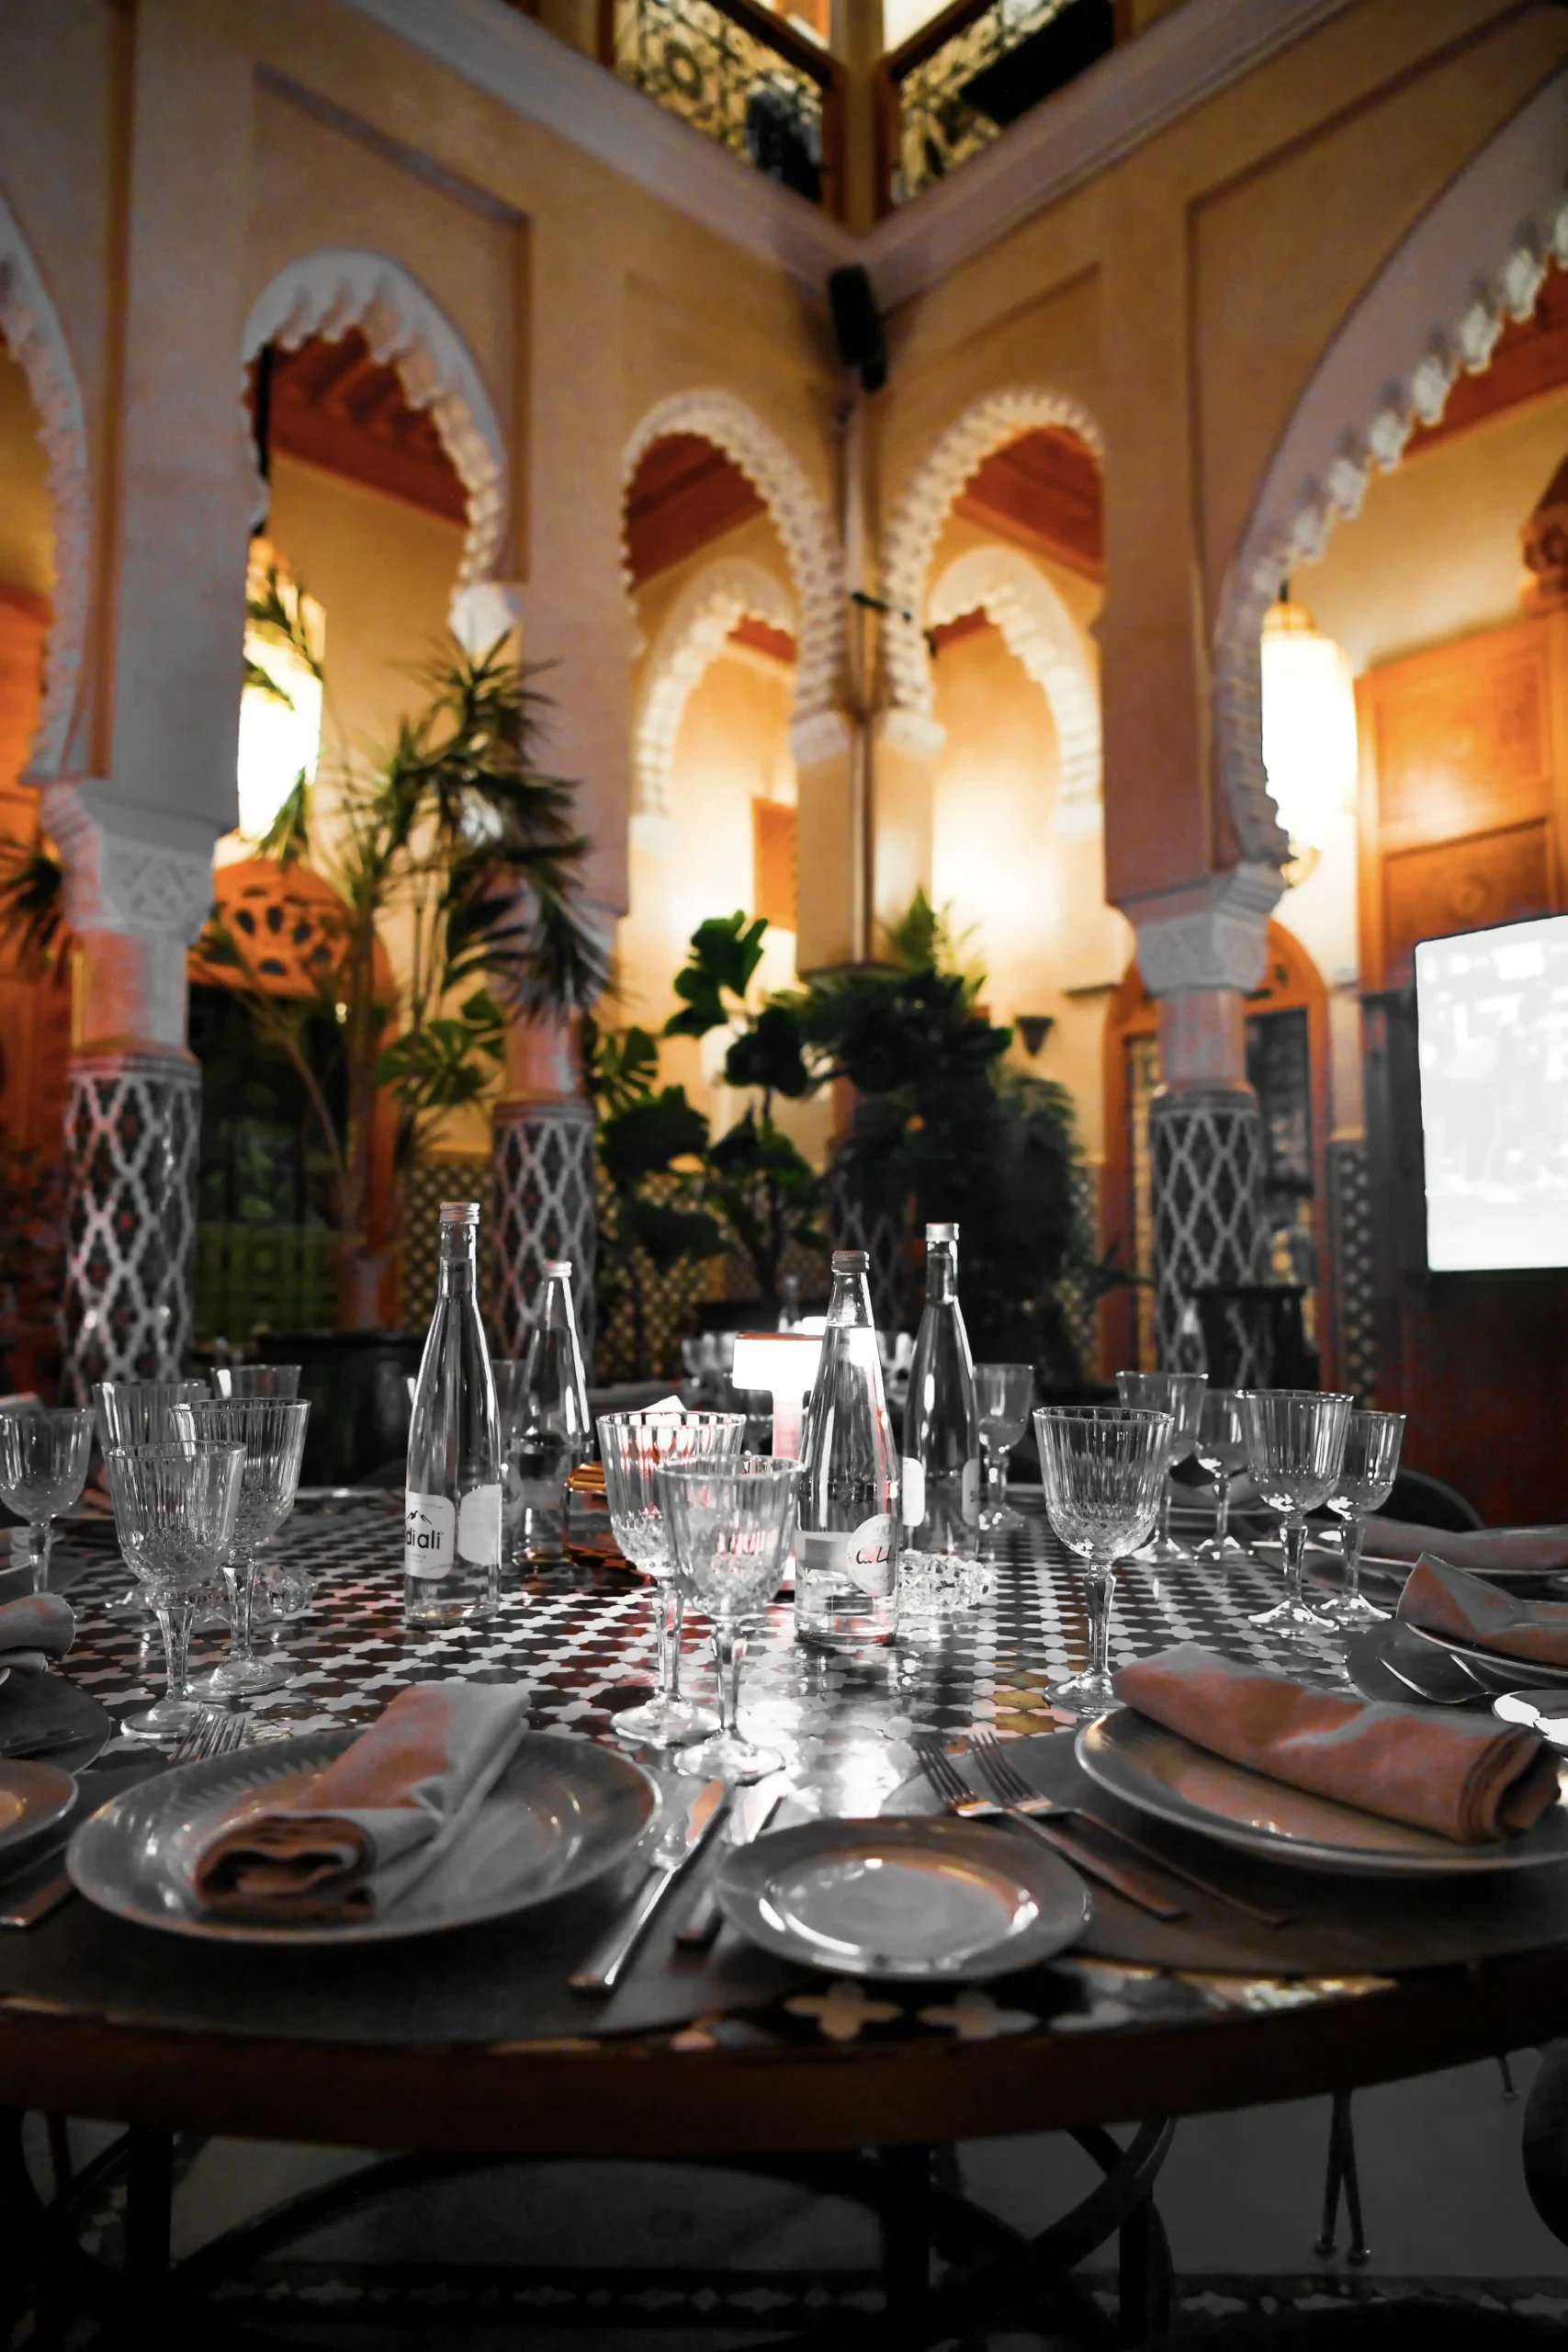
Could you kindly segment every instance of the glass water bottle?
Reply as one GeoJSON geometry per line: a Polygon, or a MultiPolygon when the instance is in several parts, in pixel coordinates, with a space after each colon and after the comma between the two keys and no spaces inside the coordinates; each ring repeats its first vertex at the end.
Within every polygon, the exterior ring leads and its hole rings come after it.
{"type": "Polygon", "coordinates": [[[926,1226],[926,1297],[915,1344],[904,1421],[902,1472],[902,1524],[905,1543],[926,1553],[978,1556],[980,1489],[979,1431],[972,1358],[957,1292],[957,1224],[931,1224],[926,1226]]]}
{"type": "Polygon", "coordinates": [[[443,1202],[440,1208],[440,1257],[436,1300],[415,1389],[408,1445],[405,1500],[405,1622],[414,1627],[439,1627],[498,1607],[502,1527],[502,1468],[498,1410],[489,1352],[477,1298],[477,1247],[479,1210],[476,1203],[443,1202]]]}
{"type": "Polygon", "coordinates": [[[833,1287],[816,1384],[807,1410],[798,1500],[796,1544],[796,1631],[802,1641],[838,1650],[889,1642],[895,1631],[898,1549],[898,1472],[869,1292],[867,1252],[849,1250],[832,1254],[833,1287]]]}

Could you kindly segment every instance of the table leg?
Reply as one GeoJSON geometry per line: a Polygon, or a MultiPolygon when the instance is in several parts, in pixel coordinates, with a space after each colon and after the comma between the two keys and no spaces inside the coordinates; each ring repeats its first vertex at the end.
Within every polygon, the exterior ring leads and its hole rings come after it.
{"type": "Polygon", "coordinates": [[[922,2342],[930,2310],[931,2149],[919,2146],[883,2150],[881,2161],[897,2183],[896,2192],[884,2207],[881,2219],[882,2260],[886,2297],[885,2332],[890,2352],[907,2352],[909,2346],[922,2342]]]}
{"type": "Polygon", "coordinates": [[[170,2133],[133,2127],[128,2141],[124,2279],[128,2341],[146,2352],[156,2352],[162,2341],[162,2320],[170,2264],[173,2176],[173,2139],[170,2133]]]}

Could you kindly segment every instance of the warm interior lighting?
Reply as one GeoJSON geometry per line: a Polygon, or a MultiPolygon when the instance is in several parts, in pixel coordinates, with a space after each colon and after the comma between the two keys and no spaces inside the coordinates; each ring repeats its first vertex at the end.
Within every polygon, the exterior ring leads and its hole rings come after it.
{"type": "Polygon", "coordinates": [[[803,1403],[815,1382],[822,1344],[822,1333],[801,1331],[742,1332],[737,1338],[731,1379],[736,1390],[769,1393],[773,1402],[773,1453],[782,1457],[799,1458],[803,1403]]]}
{"type": "MultiPolygon", "coordinates": [[[[247,683],[242,694],[238,748],[239,854],[250,854],[270,828],[302,773],[313,779],[321,743],[322,710],[321,686],[299,650],[254,628],[247,628],[244,639],[245,659],[271,682],[271,690],[254,682],[247,683]]],[[[320,652],[325,617],[314,600],[286,585],[283,594],[296,601],[310,643],[320,652]]]]}
{"type": "Polygon", "coordinates": [[[1262,632],[1262,749],[1269,786],[1299,867],[1314,865],[1329,839],[1335,819],[1355,806],[1358,756],[1354,690],[1349,664],[1340,647],[1319,629],[1307,610],[1285,594],[1269,609],[1262,632]]]}

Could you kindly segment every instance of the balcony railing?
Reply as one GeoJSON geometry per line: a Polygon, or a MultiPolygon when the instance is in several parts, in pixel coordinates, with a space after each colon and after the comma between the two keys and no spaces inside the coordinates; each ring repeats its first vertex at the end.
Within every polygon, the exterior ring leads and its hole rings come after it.
{"type": "Polygon", "coordinates": [[[601,62],[755,169],[833,214],[841,209],[843,119],[841,70],[831,56],[754,0],[600,0],[599,40],[601,62]]]}
{"type": "Polygon", "coordinates": [[[882,188],[888,208],[906,202],[993,142],[1021,115],[1086,70],[1115,44],[1122,11],[1115,0],[956,0],[882,62],[878,114],[882,188]]]}

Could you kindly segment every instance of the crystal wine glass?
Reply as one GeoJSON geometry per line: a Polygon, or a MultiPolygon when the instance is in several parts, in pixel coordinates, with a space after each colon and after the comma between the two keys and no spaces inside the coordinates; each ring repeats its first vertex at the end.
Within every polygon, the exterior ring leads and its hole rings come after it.
{"type": "Polygon", "coordinates": [[[1031,1363],[987,1363],[974,1365],[975,1388],[984,1473],[984,1493],[979,1522],[983,1534],[998,1534],[1024,1524],[1020,1515],[1006,1503],[1010,1452],[1027,1432],[1034,1384],[1034,1368],[1031,1363]]]}
{"type": "Polygon", "coordinates": [[[683,1770],[736,1782],[753,1781],[782,1769],[780,1752],[758,1746],[741,1734],[738,1723],[739,1680],[748,1626],[762,1615],[779,1585],[793,1543],[799,1464],[784,1456],[749,1456],[696,1466],[673,1462],[660,1465],[658,1484],[680,1586],[707,1613],[712,1626],[720,1703],[720,1729],[682,1759],[683,1770]]]}
{"type": "Polygon", "coordinates": [[[126,1560],[147,1590],[164,1641],[167,1688],[164,1698],[144,1713],[122,1719],[122,1731],[160,1736],[183,1732],[204,1713],[192,1696],[186,1671],[191,1619],[197,1591],[226,1559],[234,1538],[244,1464],[243,1446],[189,1438],[164,1445],[110,1448],[106,1454],[106,1469],[118,1537],[126,1560]]]}
{"type": "MultiPolygon", "coordinates": [[[[1206,1375],[1201,1373],[1118,1371],[1115,1381],[1122,1406],[1168,1414],[1172,1423],[1166,1466],[1168,1471],[1193,1453],[1202,1396],[1207,1385],[1206,1375]]],[[[1140,1563],[1164,1565],[1185,1562],[1189,1555],[1169,1535],[1172,1489],[1168,1475],[1161,1486],[1157,1532],[1137,1553],[1140,1563]]]]}
{"type": "Polygon", "coordinates": [[[657,1610],[658,1678],[653,1699],[615,1717],[616,1735],[635,1744],[679,1746],[716,1728],[712,1713],[681,1698],[680,1690],[680,1640],[683,1603],[658,1485],[658,1469],[668,1462],[705,1468],[740,1456],[746,1418],[739,1413],[697,1412],[683,1414],[635,1411],[601,1417],[598,1426],[607,1502],[615,1539],[625,1555],[660,1589],[657,1610]]]}
{"type": "Polygon", "coordinates": [[[1311,1391],[1274,1389],[1241,1392],[1249,1467],[1265,1505],[1280,1516],[1287,1589],[1284,1600],[1251,1621],[1286,1639],[1301,1639],[1329,1630],[1329,1620],[1303,1598],[1302,1578],[1307,1513],[1324,1505],[1339,1479],[1352,1399],[1348,1395],[1311,1391]]]}
{"type": "Polygon", "coordinates": [[[222,1564],[231,1603],[231,1648],[229,1657],[195,1686],[201,1695],[225,1699],[252,1695],[285,1685],[291,1677],[288,1663],[279,1653],[257,1657],[252,1643],[252,1615],[257,1551],[285,1521],[294,1503],[310,1407],[308,1401],[265,1397],[209,1400],[189,1409],[197,1438],[240,1445],[243,1454],[243,1475],[234,1537],[222,1564]]]}
{"type": "Polygon", "coordinates": [[[1108,1661],[1111,1608],[1116,1564],[1145,1542],[1156,1519],[1171,1441],[1172,1415],[1146,1408],[1077,1407],[1037,1408],[1033,1416],[1047,1515],[1058,1537],[1086,1562],[1090,1628],[1090,1657],[1086,1670],[1049,1688],[1048,1697],[1077,1712],[1090,1712],[1114,1702],[1108,1661]]]}
{"type": "Polygon", "coordinates": [[[1240,1391],[1210,1387],[1201,1395],[1194,1455],[1200,1466],[1216,1482],[1217,1493],[1214,1534],[1196,1547],[1196,1559],[1224,1566],[1249,1558],[1247,1547],[1227,1532],[1233,1476],[1247,1465],[1247,1454],[1240,1391]]]}
{"type": "Polygon", "coordinates": [[[214,1368],[211,1375],[213,1393],[219,1399],[257,1397],[297,1398],[301,1368],[299,1364],[257,1364],[214,1368]]]}
{"type": "Polygon", "coordinates": [[[1353,1408],[1348,1417],[1339,1479],[1328,1498],[1328,1509],[1344,1520],[1343,1550],[1346,1577],[1344,1589],[1325,1597],[1322,1606],[1337,1624],[1354,1627],[1385,1620],[1391,1614],[1370,1600],[1360,1591],[1361,1554],[1367,1516],[1389,1498],[1398,1468],[1406,1417],[1398,1413],[1353,1408]]]}
{"type": "Polygon", "coordinates": [[[27,1575],[30,1590],[42,1591],[47,1586],[51,1519],[73,1506],[81,1496],[88,1467],[93,1432],[93,1414],[88,1408],[51,1408],[29,1406],[0,1411],[0,1499],[28,1522],[27,1575]]]}
{"type": "MultiPolygon", "coordinates": [[[[190,1423],[181,1417],[181,1408],[208,1399],[211,1391],[202,1380],[170,1379],[102,1382],[92,1387],[99,1442],[106,1456],[110,1449],[164,1445],[190,1434],[190,1423]]],[[[106,1608],[106,1614],[116,1619],[140,1619],[150,1613],[144,1589],[140,1579],[106,1608]]]]}

